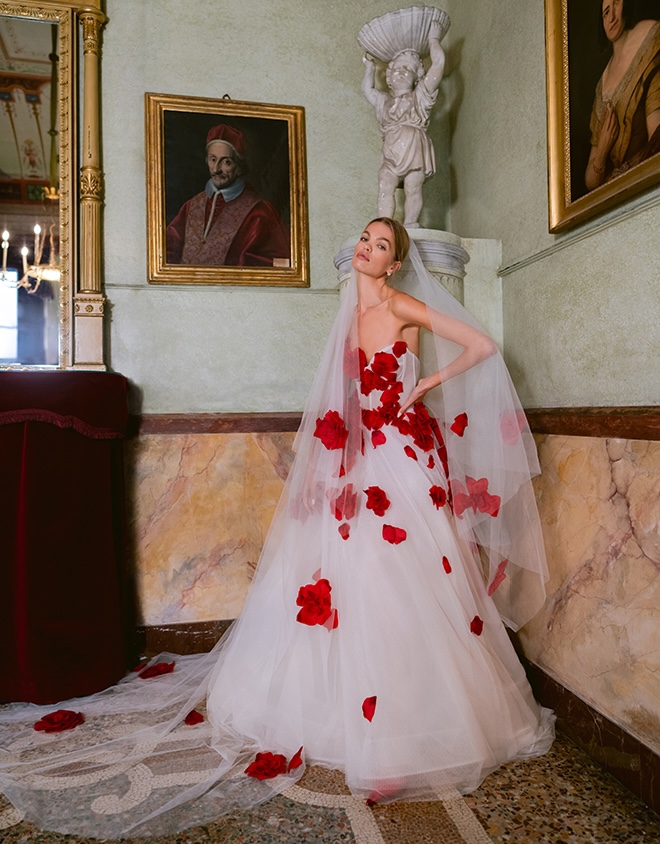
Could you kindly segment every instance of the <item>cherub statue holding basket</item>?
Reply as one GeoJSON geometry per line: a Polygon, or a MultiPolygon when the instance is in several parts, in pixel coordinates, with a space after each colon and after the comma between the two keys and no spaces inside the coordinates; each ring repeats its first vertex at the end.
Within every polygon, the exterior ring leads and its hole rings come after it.
{"type": "Polygon", "coordinates": [[[378,216],[394,216],[396,204],[395,190],[403,185],[405,199],[404,225],[409,228],[418,228],[423,203],[422,188],[424,181],[435,173],[435,156],[432,143],[427,133],[431,113],[445,68],[445,54],[440,42],[448,30],[450,21],[446,12],[430,7],[412,7],[387,14],[364,25],[358,35],[359,44],[367,51],[364,56],[365,71],[362,86],[363,94],[375,108],[383,139],[381,163],[378,174],[378,216]],[[386,92],[375,88],[376,67],[372,56],[387,62],[386,81],[390,90],[386,92]],[[429,54],[430,64],[426,72],[421,58],[429,54]]]}

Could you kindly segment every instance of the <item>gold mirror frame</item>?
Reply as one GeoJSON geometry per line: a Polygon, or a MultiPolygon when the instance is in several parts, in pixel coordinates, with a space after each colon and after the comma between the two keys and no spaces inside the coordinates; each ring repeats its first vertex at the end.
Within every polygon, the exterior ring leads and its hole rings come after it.
{"type": "Polygon", "coordinates": [[[59,153],[59,180],[60,266],[61,278],[59,363],[56,367],[36,365],[7,365],[0,368],[13,370],[62,369],[106,369],[103,348],[103,326],[104,300],[101,275],[101,213],[103,186],[103,175],[100,165],[99,116],[99,71],[101,30],[107,19],[102,9],[102,0],[23,0],[19,2],[0,2],[0,15],[58,23],[59,75],[58,81],[59,153]],[[82,29],[82,96],[79,104],[79,35],[82,29]],[[80,156],[78,152],[78,136],[81,140],[80,156]]]}

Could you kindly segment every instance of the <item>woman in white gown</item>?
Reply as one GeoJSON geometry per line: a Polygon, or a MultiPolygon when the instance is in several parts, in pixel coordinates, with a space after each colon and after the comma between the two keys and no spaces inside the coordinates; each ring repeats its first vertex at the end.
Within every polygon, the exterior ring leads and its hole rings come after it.
{"type": "MultiPolygon", "coordinates": [[[[105,837],[173,831],[264,800],[290,786],[310,763],[341,769],[352,792],[370,801],[431,799],[475,789],[490,771],[509,760],[546,752],[553,739],[553,715],[537,705],[499,617],[515,628],[532,616],[542,603],[545,566],[529,477],[535,461],[533,442],[497,349],[454,300],[426,275],[413,245],[413,267],[402,277],[430,306],[387,283],[405,259],[409,237],[401,225],[384,217],[368,224],[354,252],[353,270],[294,446],[297,453],[241,617],[210,654],[175,659],[174,668],[144,682],[135,674],[108,691],[70,703],[86,721],[67,733],[35,733],[33,725],[48,708],[20,705],[0,717],[0,787],[22,814],[45,828],[105,837]],[[429,331],[430,373],[420,378],[420,328],[429,331]],[[187,715],[206,698],[207,719],[195,725],[187,715]]],[[[170,666],[167,654],[157,664],[170,666]]]]}

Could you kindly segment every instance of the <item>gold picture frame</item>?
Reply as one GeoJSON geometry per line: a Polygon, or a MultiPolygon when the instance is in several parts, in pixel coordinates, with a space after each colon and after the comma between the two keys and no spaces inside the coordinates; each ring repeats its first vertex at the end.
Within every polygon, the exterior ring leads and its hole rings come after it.
{"type": "Polygon", "coordinates": [[[309,287],[308,226],[304,107],[146,93],[145,100],[147,203],[148,281],[155,284],[208,284],[309,287]],[[232,184],[241,192],[237,198],[230,193],[216,195],[212,186],[203,194],[212,179],[206,152],[209,139],[215,138],[239,148],[240,180],[232,184]]]}
{"type": "Polygon", "coordinates": [[[610,55],[598,44],[599,4],[586,4],[580,0],[545,0],[546,42],[546,77],[547,99],[549,232],[560,232],[599,214],[660,181],[660,153],[655,153],[592,190],[587,187],[584,176],[591,146],[589,122],[597,84],[610,55]]]}

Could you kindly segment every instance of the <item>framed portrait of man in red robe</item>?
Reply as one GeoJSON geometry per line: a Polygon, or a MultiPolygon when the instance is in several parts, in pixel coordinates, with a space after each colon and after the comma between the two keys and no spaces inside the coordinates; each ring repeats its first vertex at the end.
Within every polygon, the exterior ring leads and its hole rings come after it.
{"type": "Polygon", "coordinates": [[[304,111],[300,107],[146,93],[146,121],[148,275],[149,283],[309,286],[304,111]]]}
{"type": "Polygon", "coordinates": [[[656,0],[546,0],[546,50],[548,145],[549,225],[550,232],[558,232],[590,218],[624,201],[660,181],[660,3],[656,0]]]}

